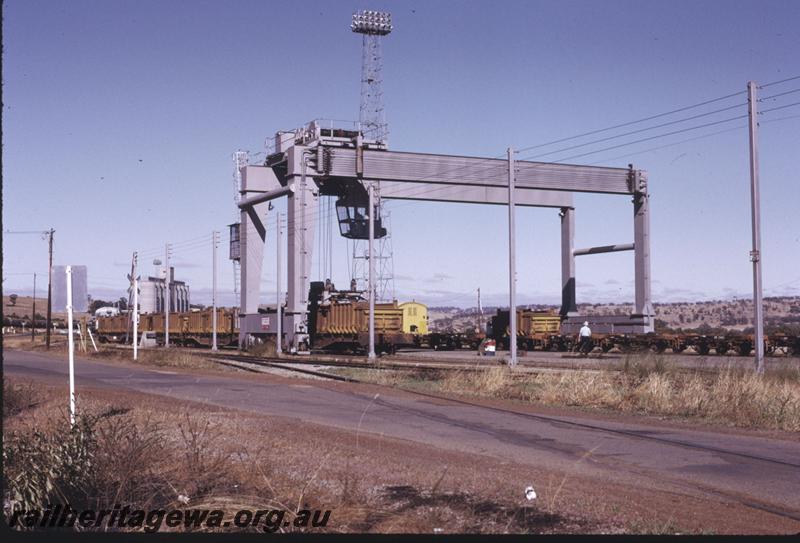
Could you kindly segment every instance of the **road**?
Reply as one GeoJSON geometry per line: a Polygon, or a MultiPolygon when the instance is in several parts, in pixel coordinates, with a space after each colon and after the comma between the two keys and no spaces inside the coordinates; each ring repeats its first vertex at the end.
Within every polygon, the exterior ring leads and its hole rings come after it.
{"type": "MultiPolygon", "coordinates": [[[[722,502],[735,502],[795,520],[800,524],[800,442],[736,433],[686,429],[646,422],[626,423],[592,417],[546,415],[514,406],[513,410],[433,398],[385,389],[376,396],[375,388],[351,384],[332,388],[331,383],[305,380],[292,384],[270,381],[269,376],[230,375],[173,371],[79,358],[75,364],[78,395],[82,386],[133,390],[275,416],[289,417],[333,427],[400,438],[450,450],[482,454],[504,460],[539,466],[698,496],[722,502]]],[[[32,352],[4,351],[3,372],[23,378],[66,379],[67,367],[65,360],[32,352]]]]}

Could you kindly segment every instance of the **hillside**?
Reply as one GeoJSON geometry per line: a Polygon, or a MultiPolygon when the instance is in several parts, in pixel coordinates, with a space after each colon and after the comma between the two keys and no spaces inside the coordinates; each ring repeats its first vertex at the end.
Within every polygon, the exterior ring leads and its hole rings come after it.
{"type": "MultiPolygon", "coordinates": [[[[751,300],[738,299],[725,301],[719,300],[696,302],[654,303],[657,329],[674,329],[721,328],[740,331],[753,326],[753,305],[751,300]]],[[[478,326],[477,308],[433,307],[429,309],[430,329],[438,331],[465,331],[478,326]]],[[[764,320],[766,328],[779,327],[800,328],[800,297],[769,297],[764,299],[764,320]]],[[[595,315],[627,315],[632,309],[632,304],[578,304],[579,314],[590,316],[595,315]]],[[[484,312],[484,321],[496,313],[498,307],[485,307],[484,312]]],[[[529,306],[535,309],[552,309],[557,311],[560,307],[552,305],[529,306]]]]}
{"type": "MultiPolygon", "coordinates": [[[[29,296],[20,296],[16,298],[16,303],[12,304],[10,296],[3,296],[2,316],[6,319],[20,319],[29,320],[31,316],[33,308],[33,297],[29,296]]],[[[47,311],[47,297],[41,298],[37,295],[35,310],[36,308],[37,321],[46,319],[47,311]]],[[[66,313],[62,312],[53,312],[52,315],[53,320],[61,320],[66,319],[66,313]]],[[[85,313],[74,312],[74,318],[78,319],[89,314],[85,313]]]]}

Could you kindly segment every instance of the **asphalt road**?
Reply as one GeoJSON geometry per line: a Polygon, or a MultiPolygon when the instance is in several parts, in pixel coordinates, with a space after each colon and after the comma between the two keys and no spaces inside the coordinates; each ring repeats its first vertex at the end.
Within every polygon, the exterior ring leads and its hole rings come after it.
{"type": "MultiPolygon", "coordinates": [[[[76,366],[77,394],[83,386],[122,388],[271,415],[296,418],[323,425],[410,440],[446,449],[477,453],[511,461],[639,485],[702,496],[719,501],[734,501],[800,521],[800,442],[638,423],[632,424],[572,416],[540,415],[534,410],[519,413],[385,390],[378,395],[354,384],[336,389],[312,380],[301,380],[297,384],[275,383],[263,376],[198,374],[77,359],[76,366]]],[[[66,385],[67,365],[65,360],[29,352],[4,351],[3,372],[25,378],[63,379],[66,385]]]]}

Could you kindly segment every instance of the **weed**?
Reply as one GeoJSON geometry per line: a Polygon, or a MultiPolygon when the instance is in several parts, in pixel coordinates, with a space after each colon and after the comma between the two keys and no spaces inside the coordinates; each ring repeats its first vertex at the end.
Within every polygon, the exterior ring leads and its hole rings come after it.
{"type": "Polygon", "coordinates": [[[3,412],[6,417],[15,415],[34,406],[38,403],[38,398],[31,383],[23,383],[11,384],[4,381],[3,392],[3,412]]]}

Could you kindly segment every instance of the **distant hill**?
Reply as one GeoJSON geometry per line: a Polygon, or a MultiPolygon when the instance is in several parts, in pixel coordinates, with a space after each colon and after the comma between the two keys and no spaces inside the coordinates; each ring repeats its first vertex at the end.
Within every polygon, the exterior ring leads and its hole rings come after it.
{"type": "MultiPolygon", "coordinates": [[[[33,308],[33,296],[18,296],[15,304],[12,304],[10,296],[3,296],[2,314],[4,318],[18,318],[26,320],[30,319],[33,308]]],[[[47,309],[47,297],[41,298],[37,295],[35,311],[36,310],[37,319],[46,319],[47,309]]],[[[66,319],[66,312],[53,312],[51,317],[55,320],[59,320],[66,319]]],[[[74,312],[74,318],[78,319],[84,316],[88,316],[87,313],[74,312]]]]}
{"type": "MultiPolygon", "coordinates": [[[[753,327],[753,307],[752,300],[737,299],[724,301],[718,300],[695,302],[658,303],[654,305],[657,330],[690,330],[714,328],[741,331],[753,327]]],[[[765,297],[764,302],[764,319],[766,328],[782,328],[800,333],[800,297],[765,297]]],[[[464,331],[478,327],[479,316],[476,307],[464,309],[453,307],[430,307],[429,312],[429,329],[436,331],[464,331]]],[[[632,311],[632,304],[578,304],[579,313],[583,315],[626,315],[632,311]]],[[[484,322],[497,312],[497,307],[484,307],[484,322]]],[[[535,309],[560,309],[555,305],[533,305],[528,307],[535,309]]]]}

